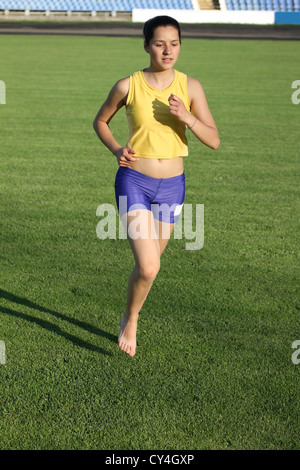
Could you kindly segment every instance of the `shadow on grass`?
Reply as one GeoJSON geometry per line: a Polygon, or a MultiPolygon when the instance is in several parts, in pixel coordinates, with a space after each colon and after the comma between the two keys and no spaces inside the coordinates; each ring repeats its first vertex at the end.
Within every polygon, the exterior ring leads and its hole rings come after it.
{"type": "MultiPolygon", "coordinates": [[[[61,319],[77,326],[89,332],[105,338],[113,342],[117,342],[117,336],[111,334],[101,329],[82,321],[72,318],[50,309],[41,306],[25,298],[19,297],[0,288],[0,297],[21,305],[37,310],[37,311],[50,314],[59,319],[61,319]]],[[[102,348],[96,346],[64,331],[57,325],[48,321],[8,308],[0,306],[0,312],[5,314],[21,318],[29,322],[38,324],[38,325],[71,341],[75,344],[86,349],[99,352],[105,355],[111,355],[102,348]]]]}

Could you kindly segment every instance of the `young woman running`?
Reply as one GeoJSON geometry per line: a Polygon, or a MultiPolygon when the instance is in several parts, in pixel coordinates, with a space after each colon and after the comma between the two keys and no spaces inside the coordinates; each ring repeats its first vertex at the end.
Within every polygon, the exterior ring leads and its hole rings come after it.
{"type": "Polygon", "coordinates": [[[185,180],[183,158],[188,155],[187,140],[185,134],[187,126],[200,142],[216,150],[219,145],[219,136],[214,120],[210,112],[202,86],[198,81],[174,69],[180,52],[181,40],[180,26],[176,20],[167,16],[158,16],[147,21],[144,26],[144,49],[149,54],[150,66],[116,82],[94,120],[94,128],[101,141],[116,156],[119,167],[116,175],[115,184],[116,202],[122,219],[126,218],[127,235],[135,260],[135,265],[128,282],[126,309],[120,321],[119,347],[129,355],[134,357],[136,350],[136,336],[138,316],[160,267],[160,259],[170,237],[183,205],[185,193],[185,180]],[[122,106],[126,107],[129,130],[129,139],[124,147],[115,140],[108,123],[122,106]],[[119,204],[121,196],[125,197],[126,205],[119,204]],[[128,229],[134,227],[140,236],[128,229]]]}

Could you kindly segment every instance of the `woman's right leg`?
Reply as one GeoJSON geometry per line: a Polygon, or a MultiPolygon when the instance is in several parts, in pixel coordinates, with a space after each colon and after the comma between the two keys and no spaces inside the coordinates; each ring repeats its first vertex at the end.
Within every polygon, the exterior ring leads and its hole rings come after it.
{"type": "MultiPolygon", "coordinates": [[[[127,235],[132,249],[135,260],[135,265],[128,282],[127,299],[127,306],[121,321],[119,339],[119,347],[131,356],[134,356],[136,348],[136,335],[138,316],[141,309],[145,301],[160,267],[160,257],[164,250],[167,244],[174,227],[174,223],[159,222],[154,218],[153,213],[150,209],[150,202],[158,193],[157,179],[153,179],[132,170],[120,167],[117,173],[115,185],[117,203],[120,202],[118,207],[121,219],[125,216],[126,218],[127,235]],[[126,213],[121,206],[120,195],[126,195],[127,199],[125,210],[130,211],[126,213]],[[139,208],[134,211],[133,206],[134,204],[142,205],[144,209],[139,208]],[[143,181],[146,177],[147,182],[143,181]]],[[[170,181],[168,180],[163,182],[169,191],[170,181]]],[[[164,198],[161,203],[173,204],[173,201],[168,201],[164,198]]],[[[162,184],[161,179],[158,184],[162,184]]],[[[178,193],[176,185],[176,195],[178,193]]]]}
{"type": "Polygon", "coordinates": [[[131,356],[134,356],[136,348],[136,332],[139,313],[146,299],[160,267],[160,258],[161,250],[158,238],[153,230],[153,214],[147,210],[140,210],[134,215],[127,214],[127,221],[128,227],[138,219],[142,227],[145,231],[142,237],[135,238],[128,236],[135,260],[135,265],[128,282],[127,299],[127,303],[126,310],[121,320],[119,339],[119,347],[131,356]]]}

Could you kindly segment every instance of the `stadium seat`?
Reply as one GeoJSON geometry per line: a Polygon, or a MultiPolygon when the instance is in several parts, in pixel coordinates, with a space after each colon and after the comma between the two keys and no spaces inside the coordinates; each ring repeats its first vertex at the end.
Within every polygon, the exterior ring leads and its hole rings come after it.
{"type": "Polygon", "coordinates": [[[289,7],[288,0],[280,0],[281,7],[282,11],[288,11],[289,9],[289,7]]]}
{"type": "Polygon", "coordinates": [[[266,10],[267,8],[266,2],[265,0],[261,0],[260,3],[260,9],[262,10],[266,10]]]}
{"type": "Polygon", "coordinates": [[[272,0],[266,0],[266,10],[273,10],[273,5],[272,0]]]}

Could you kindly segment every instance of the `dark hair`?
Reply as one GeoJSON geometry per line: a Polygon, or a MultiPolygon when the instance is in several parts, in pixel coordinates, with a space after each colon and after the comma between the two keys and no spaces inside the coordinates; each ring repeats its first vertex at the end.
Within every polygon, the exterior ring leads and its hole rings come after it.
{"type": "Polygon", "coordinates": [[[143,30],[143,33],[146,45],[148,46],[150,42],[154,35],[154,31],[157,27],[162,26],[172,26],[177,29],[179,37],[180,42],[181,44],[181,31],[180,26],[177,20],[169,16],[157,16],[153,18],[152,18],[145,22],[143,30]]]}

